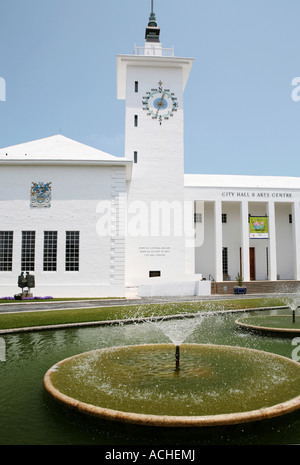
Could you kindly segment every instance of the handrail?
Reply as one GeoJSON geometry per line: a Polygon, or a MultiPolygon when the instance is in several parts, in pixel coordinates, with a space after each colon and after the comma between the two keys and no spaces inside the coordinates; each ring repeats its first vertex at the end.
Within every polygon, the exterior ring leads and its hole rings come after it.
{"type": "Polygon", "coordinates": [[[152,56],[165,56],[174,57],[174,48],[164,48],[152,46],[150,47],[139,47],[135,46],[133,52],[134,55],[145,56],[149,55],[152,56]]]}

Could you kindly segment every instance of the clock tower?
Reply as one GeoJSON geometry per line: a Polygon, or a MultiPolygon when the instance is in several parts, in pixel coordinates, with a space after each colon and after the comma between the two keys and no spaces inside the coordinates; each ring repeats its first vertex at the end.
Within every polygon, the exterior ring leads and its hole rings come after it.
{"type": "Polygon", "coordinates": [[[128,187],[126,254],[126,285],[137,285],[179,281],[185,276],[185,219],[184,196],[184,125],[183,94],[194,59],[174,57],[173,49],[164,49],[160,41],[160,29],[157,24],[152,5],[148,26],[145,33],[145,43],[143,47],[135,47],[132,55],[117,55],[117,97],[126,101],[125,114],[125,157],[133,162],[132,177],[128,187]]]}

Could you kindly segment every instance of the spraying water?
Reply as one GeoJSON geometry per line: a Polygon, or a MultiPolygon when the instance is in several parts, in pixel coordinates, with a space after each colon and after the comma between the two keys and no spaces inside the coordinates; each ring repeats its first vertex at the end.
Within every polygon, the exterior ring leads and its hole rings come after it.
{"type": "Polygon", "coordinates": [[[296,320],[296,311],[299,306],[300,308],[300,295],[298,294],[294,294],[296,295],[290,295],[285,297],[284,300],[287,306],[291,309],[292,313],[292,320],[294,324],[296,320]]]}
{"type": "Polygon", "coordinates": [[[202,320],[202,316],[198,314],[194,318],[174,319],[164,319],[158,322],[153,323],[158,329],[164,333],[175,346],[175,368],[177,372],[180,368],[180,347],[187,338],[194,332],[198,325],[200,325],[202,320]]]}

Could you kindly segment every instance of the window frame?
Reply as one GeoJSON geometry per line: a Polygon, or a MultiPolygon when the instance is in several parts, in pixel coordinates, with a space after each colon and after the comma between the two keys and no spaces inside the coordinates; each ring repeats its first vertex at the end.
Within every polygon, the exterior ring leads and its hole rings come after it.
{"type": "Polygon", "coordinates": [[[13,246],[14,232],[12,231],[0,231],[0,272],[12,271],[13,265],[13,246]]]}
{"type": "Polygon", "coordinates": [[[58,235],[58,231],[44,231],[43,257],[43,272],[57,272],[57,255],[58,235]]]}
{"type": "Polygon", "coordinates": [[[21,272],[31,272],[35,271],[35,260],[36,238],[36,231],[28,230],[22,231],[21,246],[21,272]]]}
{"type": "Polygon", "coordinates": [[[65,240],[65,272],[79,272],[79,265],[80,243],[80,231],[66,231],[65,240]]]}

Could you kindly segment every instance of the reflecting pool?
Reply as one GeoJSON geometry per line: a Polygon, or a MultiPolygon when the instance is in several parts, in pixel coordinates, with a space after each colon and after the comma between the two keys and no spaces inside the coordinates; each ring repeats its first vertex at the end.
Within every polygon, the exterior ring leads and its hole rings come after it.
{"type": "MultiPolygon", "coordinates": [[[[158,325],[146,323],[50,331],[22,333],[2,336],[5,344],[5,360],[0,359],[0,445],[34,444],[55,445],[89,444],[100,445],[161,445],[248,444],[300,444],[300,411],[280,417],[250,424],[185,430],[177,428],[171,430],[159,429],[159,434],[150,427],[127,425],[86,417],[68,409],[57,403],[44,391],[43,378],[47,370],[59,361],[77,354],[107,347],[171,342],[166,332],[161,331],[158,325]]],[[[207,316],[201,319],[201,324],[196,324],[193,331],[187,333],[185,343],[216,344],[237,346],[272,352],[290,358],[300,357],[300,340],[252,334],[238,329],[234,323],[240,312],[207,316]]],[[[263,314],[284,313],[283,309],[263,314]]]]}

